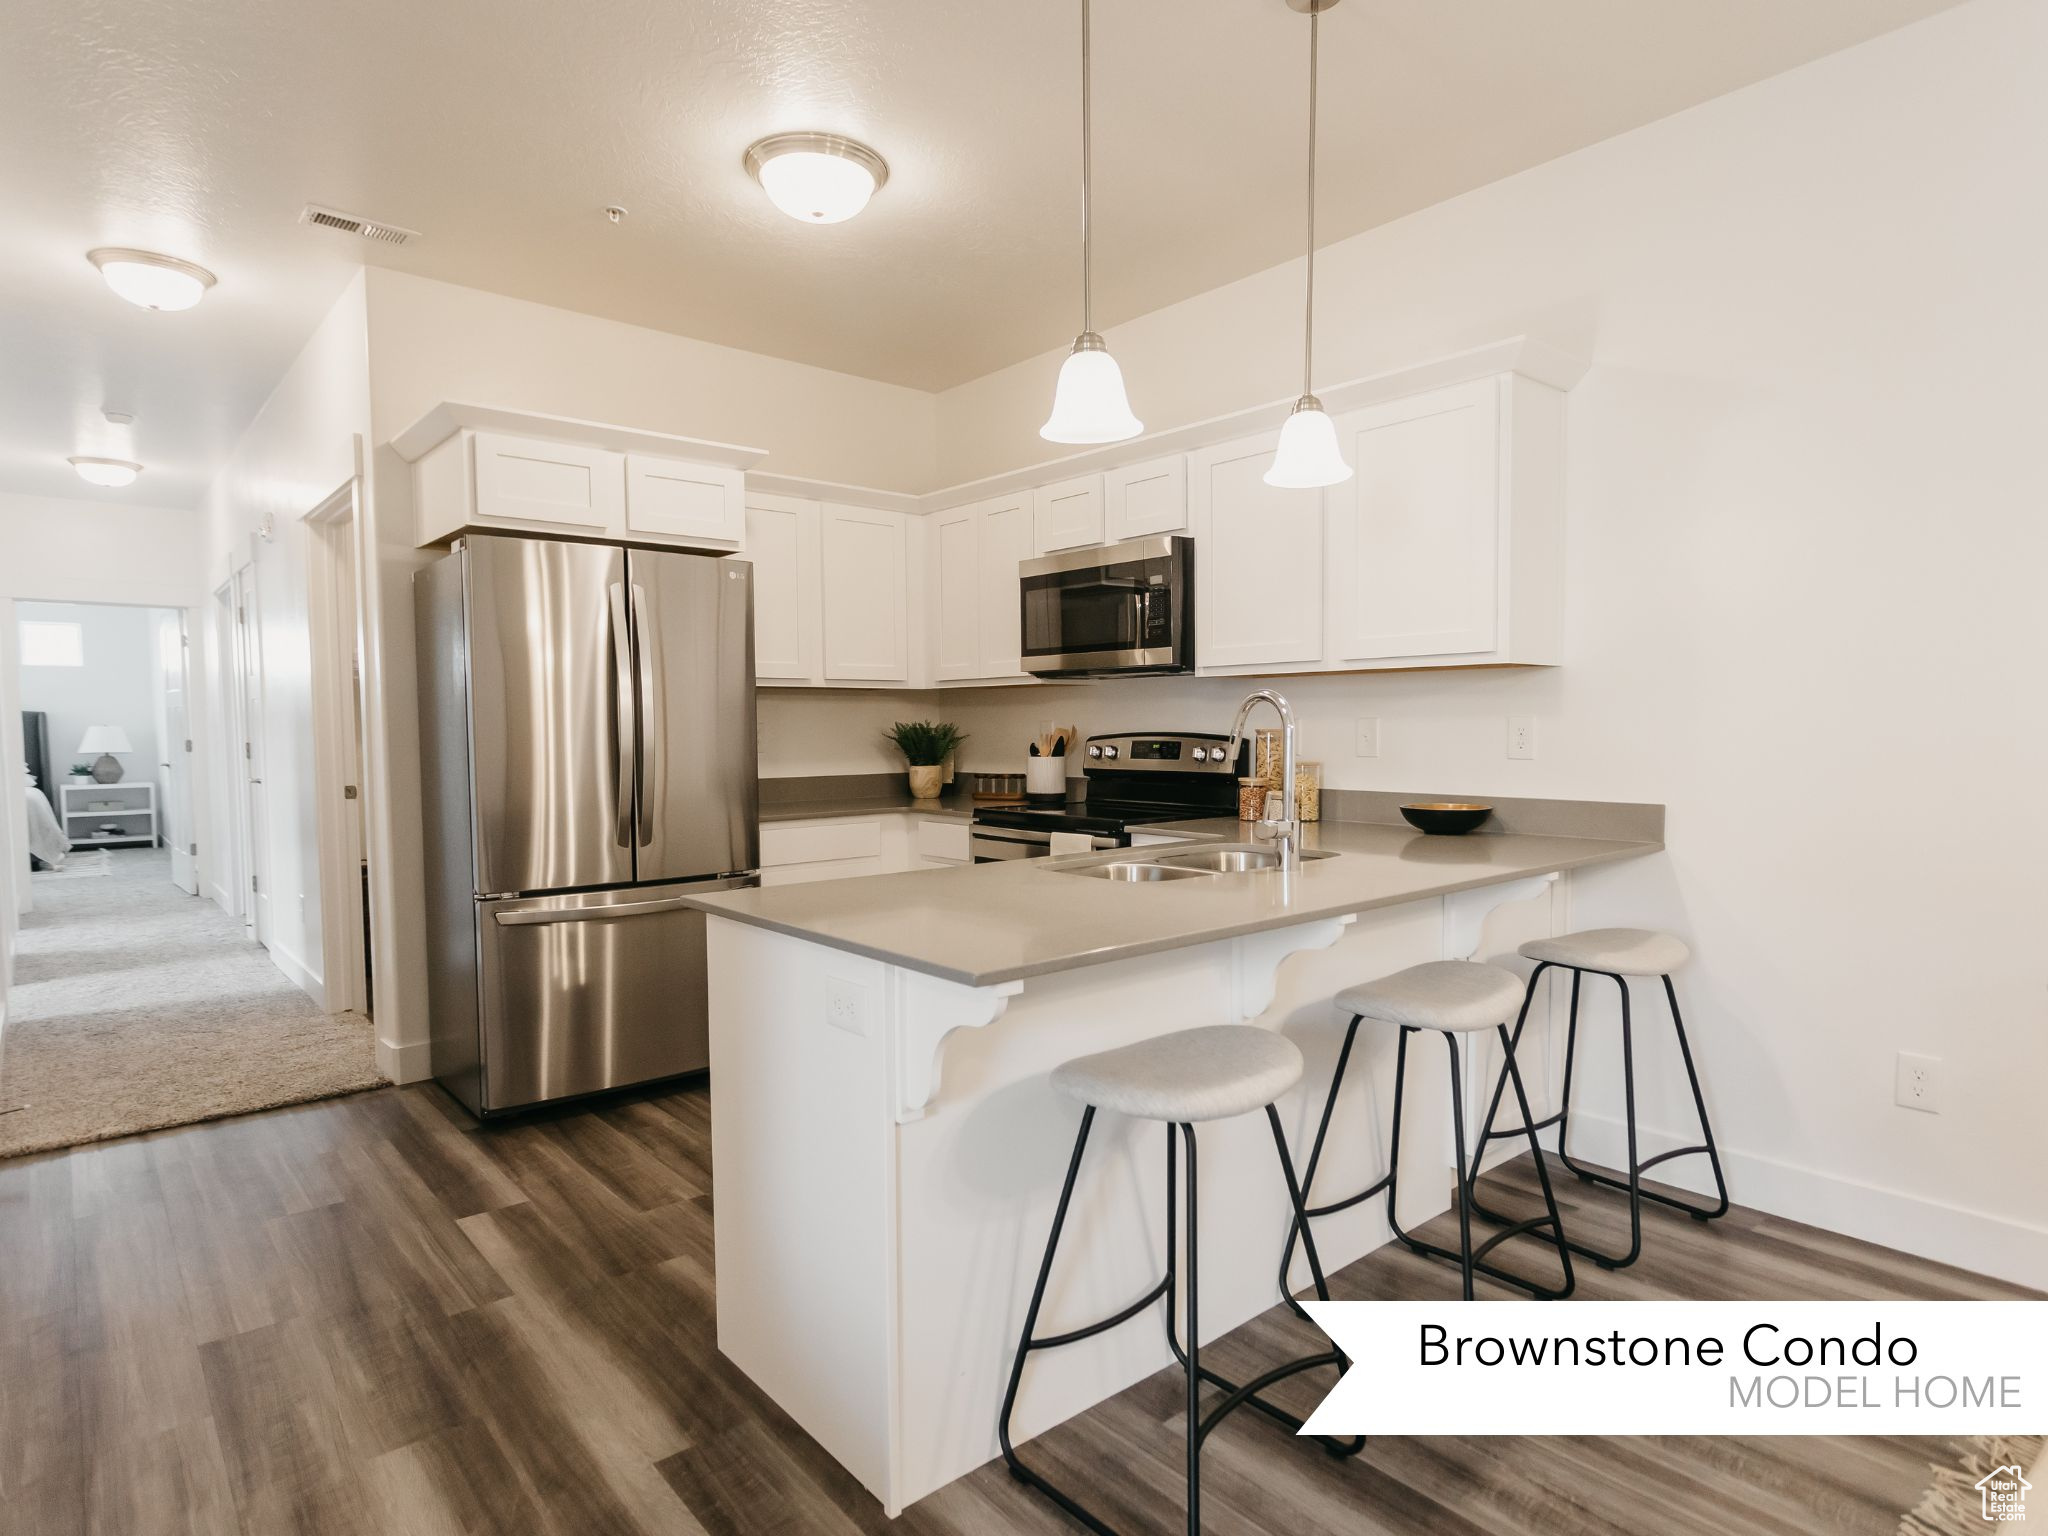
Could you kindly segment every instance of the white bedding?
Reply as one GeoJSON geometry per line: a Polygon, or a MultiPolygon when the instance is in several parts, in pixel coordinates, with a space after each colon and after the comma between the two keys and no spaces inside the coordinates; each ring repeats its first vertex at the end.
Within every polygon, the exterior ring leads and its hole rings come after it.
{"type": "Polygon", "coordinates": [[[26,789],[28,807],[29,849],[32,854],[54,868],[61,867],[70,849],[70,844],[48,800],[41,790],[29,785],[26,789]]]}

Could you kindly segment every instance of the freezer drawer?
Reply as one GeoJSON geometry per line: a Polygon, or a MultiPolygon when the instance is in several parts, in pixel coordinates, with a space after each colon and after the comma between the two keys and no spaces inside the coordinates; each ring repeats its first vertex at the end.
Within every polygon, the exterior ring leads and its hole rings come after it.
{"type": "Polygon", "coordinates": [[[705,916],[683,904],[684,895],[756,883],[746,876],[576,895],[484,901],[476,905],[483,1113],[492,1113],[701,1070],[708,1066],[705,916]]]}

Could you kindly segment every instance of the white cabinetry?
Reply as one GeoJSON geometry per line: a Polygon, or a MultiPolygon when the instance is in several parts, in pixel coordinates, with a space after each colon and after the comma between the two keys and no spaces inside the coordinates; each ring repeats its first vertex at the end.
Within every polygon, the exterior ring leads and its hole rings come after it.
{"type": "Polygon", "coordinates": [[[1104,475],[1104,538],[1111,543],[1142,536],[1178,532],[1187,527],[1187,457],[1175,454],[1109,470],[1104,475]]]}
{"type": "Polygon", "coordinates": [[[823,674],[826,681],[906,682],[910,681],[908,592],[909,540],[904,513],[824,503],[821,508],[823,615],[823,674]]]}
{"type": "Polygon", "coordinates": [[[1011,681],[1022,676],[1018,565],[1031,554],[1033,509],[1031,496],[1020,494],[932,515],[929,521],[931,589],[929,603],[933,637],[933,681],[1011,681]]]}
{"type": "Polygon", "coordinates": [[[1037,553],[1104,543],[1103,475],[1090,474],[1039,487],[1034,491],[1033,546],[1037,553]]]}
{"type": "Polygon", "coordinates": [[[1197,666],[1204,670],[1299,670],[1319,667],[1324,655],[1324,512],[1321,492],[1273,488],[1262,481],[1278,437],[1275,431],[1197,451],[1188,457],[1190,525],[1195,541],[1197,666]]]}
{"type": "Polygon", "coordinates": [[[743,477],[739,470],[631,452],[625,456],[625,523],[633,536],[672,539],[705,548],[743,549],[746,529],[743,477]]]}
{"type": "Polygon", "coordinates": [[[1350,481],[1329,489],[1329,664],[1337,668],[1556,662],[1560,659],[1562,603],[1562,394],[1517,375],[1502,375],[1350,412],[1335,419],[1340,442],[1356,473],[1350,481]]]}
{"type": "Polygon", "coordinates": [[[969,824],[962,820],[936,816],[892,814],[885,815],[766,823],[761,828],[762,885],[778,885],[958,866],[971,862],[969,824]]]}
{"type": "Polygon", "coordinates": [[[728,553],[744,549],[746,530],[742,472],[761,458],[760,451],[661,433],[448,401],[391,439],[390,447],[413,466],[416,544],[423,547],[442,544],[466,530],[501,531],[634,542],[728,553]]]}
{"type": "Polygon", "coordinates": [[[746,555],[754,564],[754,605],[757,678],[763,682],[815,683],[822,678],[822,588],[820,568],[820,506],[814,501],[755,493],[746,499],[746,555]]]}

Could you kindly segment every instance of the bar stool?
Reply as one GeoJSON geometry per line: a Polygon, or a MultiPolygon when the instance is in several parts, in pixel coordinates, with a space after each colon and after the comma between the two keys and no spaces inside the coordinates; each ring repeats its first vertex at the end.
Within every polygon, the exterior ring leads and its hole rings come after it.
{"type": "MultiPolygon", "coordinates": [[[[1263,1390],[1289,1375],[1325,1365],[1347,1368],[1350,1361],[1336,1348],[1286,1362],[1240,1385],[1201,1365],[1197,1311],[1196,1123],[1234,1117],[1264,1107],[1297,1226],[1301,1226],[1302,1197],[1274,1103],[1300,1079],[1304,1064],[1297,1046],[1275,1032],[1247,1025],[1214,1025],[1182,1031],[1066,1062],[1050,1075],[1055,1090],[1085,1106],[1001,1409],[998,1438],[1011,1476],[1047,1495],[1066,1512],[1102,1536],[1118,1534],[1087,1507],[1022,1462],[1011,1441],[1010,1420],[1029,1353],[1079,1342],[1127,1322],[1164,1296],[1168,1342],[1187,1379],[1187,1531],[1200,1531],[1200,1453],[1206,1438],[1227,1414],[1248,1403],[1298,1434],[1304,1422],[1262,1398],[1263,1390]],[[1167,1124],[1167,1258],[1163,1280],[1109,1318],[1049,1337],[1035,1337],[1039,1314],[1091,1127],[1098,1109],[1167,1124]],[[1176,1331],[1175,1127],[1184,1146],[1188,1238],[1187,1341],[1184,1349],[1176,1331]],[[1205,1416],[1201,1409],[1201,1387],[1206,1381],[1226,1394],[1205,1416]]],[[[1355,1455],[1365,1439],[1317,1438],[1332,1455],[1355,1455]]],[[[1328,1288],[1312,1241],[1305,1244],[1318,1296],[1328,1300],[1328,1288]]]]}
{"type": "MultiPolygon", "coordinates": [[[[1540,978],[1551,968],[1571,971],[1572,983],[1564,1080],[1557,1114],[1531,1125],[1525,1101],[1522,1120],[1534,1146],[1534,1132],[1556,1124],[1559,1160],[1581,1181],[1629,1194],[1631,1242],[1625,1254],[1604,1253],[1575,1242],[1571,1248],[1611,1271],[1633,1264],[1641,1252],[1641,1201],[1651,1199],[1704,1222],[1724,1215],[1729,1208],[1727,1190],[1671,976],[1689,957],[1688,947],[1674,935],[1648,930],[1610,927],[1539,940],[1522,945],[1519,954],[1537,963],[1529,979],[1513,1037],[1518,1043],[1540,978]],[[1567,1152],[1568,1121],[1582,977],[1589,972],[1614,979],[1620,994],[1628,1175],[1625,1182],[1573,1163],[1567,1152]],[[1653,977],[1662,980],[1677,1041],[1689,1079],[1703,1141],[1639,1160],[1633,1069],[1630,977],[1653,977]],[[1677,1157],[1702,1153],[1708,1157],[1718,1193],[1718,1203],[1708,1208],[1642,1188],[1640,1176],[1650,1168],[1677,1157]]],[[[1500,1106],[1502,1085],[1498,1082],[1480,1136],[1481,1153],[1489,1140],[1521,1134],[1523,1127],[1496,1132],[1492,1127],[1500,1106]]],[[[1509,1220],[1474,1203],[1476,1211],[1490,1221],[1509,1220]]],[[[1540,1169],[1544,1158],[1539,1147],[1535,1155],[1540,1169]]]]}
{"type": "MultiPolygon", "coordinates": [[[[1503,1082],[1511,1080],[1527,1121],[1528,1101],[1505,1021],[1521,995],[1521,984],[1513,972],[1469,960],[1424,963],[1338,993],[1335,1002],[1351,1016],[1304,1175],[1302,1235],[1306,1238],[1309,1220],[1350,1208],[1384,1191],[1390,1228],[1414,1253],[1460,1264],[1464,1299],[1473,1300],[1475,1272],[1544,1300],[1563,1299],[1576,1285],[1562,1221],[1539,1150],[1537,1163],[1547,1214],[1510,1224],[1474,1248],[1470,1227],[1480,1160],[1475,1152],[1468,1173],[1461,1073],[1461,1037],[1491,1028],[1497,1032],[1504,1052],[1503,1082]],[[1408,1037],[1424,1028],[1441,1033],[1449,1050],[1461,1248],[1456,1252],[1415,1238],[1399,1226],[1396,1207],[1408,1037]],[[1393,1113],[1386,1175],[1365,1190],[1321,1207],[1307,1204],[1359,1026],[1367,1019],[1396,1025],[1400,1028],[1393,1113]],[[1507,1239],[1548,1226],[1562,1269],[1561,1284],[1549,1288],[1485,1262],[1485,1256],[1507,1239]]],[[[1292,1233],[1281,1258],[1281,1289],[1292,1298],[1288,1277],[1293,1254],[1292,1233]]]]}

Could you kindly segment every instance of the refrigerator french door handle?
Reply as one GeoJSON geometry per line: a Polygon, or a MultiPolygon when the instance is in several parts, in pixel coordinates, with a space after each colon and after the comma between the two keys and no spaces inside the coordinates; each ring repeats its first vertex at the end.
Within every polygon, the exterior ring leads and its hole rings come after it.
{"type": "Polygon", "coordinates": [[[665,898],[653,900],[564,909],[526,908],[498,911],[492,915],[498,926],[532,926],[605,921],[681,910],[691,905],[686,898],[665,898]]]}
{"type": "Polygon", "coordinates": [[[657,713],[659,640],[649,613],[646,589],[636,582],[631,587],[634,626],[637,639],[641,740],[642,746],[638,756],[639,787],[638,796],[637,844],[645,848],[653,840],[653,785],[658,765],[665,773],[665,763],[657,765],[656,758],[664,754],[666,735],[657,713]]]}
{"type": "Polygon", "coordinates": [[[633,665],[631,627],[624,584],[615,582],[609,585],[610,616],[614,655],[613,751],[615,796],[615,840],[621,847],[632,847],[635,833],[634,768],[637,756],[634,734],[633,665]]]}

